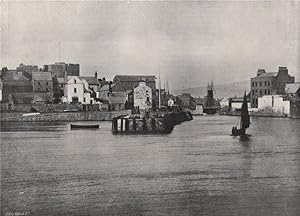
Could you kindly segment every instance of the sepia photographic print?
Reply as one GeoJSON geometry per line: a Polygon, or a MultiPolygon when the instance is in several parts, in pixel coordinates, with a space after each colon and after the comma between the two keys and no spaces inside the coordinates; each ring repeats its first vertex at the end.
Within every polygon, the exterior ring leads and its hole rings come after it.
{"type": "Polygon", "coordinates": [[[273,1],[215,0],[186,1],[182,0],[156,1],[96,1],[92,0],[66,1],[14,1],[0,0],[0,84],[1,216],[92,216],[109,215],[132,216],[193,216],[296,216],[300,215],[300,0],[273,1]]]}

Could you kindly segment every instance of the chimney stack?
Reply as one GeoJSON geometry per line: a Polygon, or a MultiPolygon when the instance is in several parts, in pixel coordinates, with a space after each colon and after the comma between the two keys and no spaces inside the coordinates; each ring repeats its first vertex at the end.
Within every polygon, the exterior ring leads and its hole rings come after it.
{"type": "Polygon", "coordinates": [[[257,76],[262,75],[260,74],[266,73],[265,69],[258,69],[257,74],[257,76]]]}

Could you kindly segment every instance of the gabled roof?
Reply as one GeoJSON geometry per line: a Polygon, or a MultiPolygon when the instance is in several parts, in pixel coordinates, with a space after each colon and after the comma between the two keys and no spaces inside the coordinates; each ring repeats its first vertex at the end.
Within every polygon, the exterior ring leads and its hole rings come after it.
{"type": "Polygon", "coordinates": [[[97,78],[95,77],[85,77],[81,76],[78,78],[86,80],[86,82],[90,85],[99,85],[100,84],[97,78]]]}
{"type": "Polygon", "coordinates": [[[142,81],[151,82],[155,82],[155,76],[136,75],[117,75],[114,77],[114,81],[117,82],[137,82],[142,81]]]}
{"type": "MultiPolygon", "coordinates": [[[[100,88],[100,91],[109,91],[109,85],[108,84],[103,86],[100,88]]],[[[115,85],[113,84],[110,86],[112,87],[115,85]]]]}
{"type": "Polygon", "coordinates": [[[285,93],[290,94],[295,94],[300,88],[300,83],[294,83],[290,84],[286,84],[285,91],[285,93]]]}
{"type": "Polygon", "coordinates": [[[69,82],[73,79],[74,79],[76,80],[76,84],[84,84],[83,83],[83,81],[77,76],[68,76],[67,78],[67,82],[65,83],[71,84],[75,84],[75,83],[74,83],[69,82]]]}
{"type": "Polygon", "coordinates": [[[52,79],[51,72],[32,72],[32,80],[45,80],[52,81],[52,79]]]}

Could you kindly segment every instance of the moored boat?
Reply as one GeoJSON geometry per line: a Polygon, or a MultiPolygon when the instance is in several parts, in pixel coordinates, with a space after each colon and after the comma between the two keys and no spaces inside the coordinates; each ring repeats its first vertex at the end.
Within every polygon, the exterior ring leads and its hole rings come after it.
{"type": "Polygon", "coordinates": [[[99,124],[70,124],[71,129],[94,129],[99,128],[99,124]]]}

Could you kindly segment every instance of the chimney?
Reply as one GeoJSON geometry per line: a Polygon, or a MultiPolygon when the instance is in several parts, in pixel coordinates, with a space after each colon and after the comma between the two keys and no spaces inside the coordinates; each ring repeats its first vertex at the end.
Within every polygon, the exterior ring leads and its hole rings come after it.
{"type": "Polygon", "coordinates": [[[95,72],[94,75],[95,78],[97,78],[97,72],[95,72]]]}
{"type": "Polygon", "coordinates": [[[288,74],[288,70],[287,67],[279,67],[278,72],[280,73],[284,73],[288,74]]]}
{"type": "Polygon", "coordinates": [[[262,75],[260,74],[266,73],[265,69],[258,69],[257,74],[257,76],[262,75]]]}

